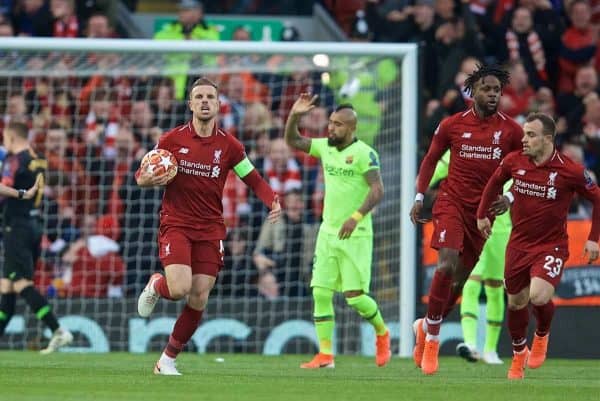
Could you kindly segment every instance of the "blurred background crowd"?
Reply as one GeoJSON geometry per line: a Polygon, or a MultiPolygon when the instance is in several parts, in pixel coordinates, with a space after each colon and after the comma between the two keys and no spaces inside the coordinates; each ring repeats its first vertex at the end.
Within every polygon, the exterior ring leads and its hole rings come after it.
{"type": "MultiPolygon", "coordinates": [[[[25,121],[30,127],[30,139],[35,150],[44,154],[49,162],[44,205],[46,237],[35,283],[49,295],[64,297],[119,297],[138,294],[151,273],[160,269],[155,239],[161,190],[137,188],[133,177],[141,158],[164,133],[190,118],[185,101],[194,65],[214,66],[226,72],[209,74],[220,85],[221,127],[242,141],[251,160],[283,200],[285,216],[277,225],[264,224],[265,209],[235,176],[228,177],[223,203],[227,231],[225,266],[215,291],[224,296],[258,295],[268,298],[306,295],[316,231],[322,211],[323,181],[318,160],[291,151],[283,140],[283,126],[291,105],[302,91],[320,94],[321,104],[300,121],[302,134],[312,137],[325,137],[329,113],[336,104],[353,102],[360,119],[358,135],[381,152],[384,181],[398,183],[399,171],[386,172],[386,160],[397,158],[400,139],[399,98],[389,95],[400,88],[400,67],[396,60],[365,58],[338,62],[338,67],[326,72],[316,68],[311,57],[178,55],[163,57],[167,69],[117,74],[127,61],[122,55],[102,53],[79,56],[54,54],[26,57],[0,49],[0,69],[25,72],[0,75],[0,129],[11,121],[25,121]],[[362,69],[343,68],[339,65],[361,64],[362,69]]],[[[418,42],[421,46],[421,82],[420,151],[423,155],[440,119],[469,107],[472,102],[463,87],[464,78],[480,63],[502,63],[512,75],[499,109],[521,122],[530,111],[543,111],[554,115],[559,126],[558,145],[566,155],[585,165],[596,178],[600,172],[600,105],[598,75],[600,68],[600,1],[596,0],[344,0],[320,1],[351,42],[418,42]]],[[[0,0],[0,36],[126,38],[125,32],[116,21],[115,1],[35,0],[0,0]]],[[[156,40],[221,40],[219,30],[206,22],[205,13],[308,15],[316,2],[287,0],[182,1],[177,4],[177,16],[154,34],[156,40]]],[[[303,41],[297,27],[288,25],[274,34],[279,41],[303,41]]],[[[589,206],[579,198],[573,203],[571,218],[589,218],[589,206]]],[[[240,24],[231,40],[251,40],[251,32],[240,24]]],[[[391,268],[383,256],[375,257],[381,275],[391,268]]],[[[383,208],[398,201],[397,193],[387,192],[383,208]]],[[[144,1],[123,1],[133,13],[144,1]]],[[[393,237],[375,239],[395,244],[393,237]]]]}

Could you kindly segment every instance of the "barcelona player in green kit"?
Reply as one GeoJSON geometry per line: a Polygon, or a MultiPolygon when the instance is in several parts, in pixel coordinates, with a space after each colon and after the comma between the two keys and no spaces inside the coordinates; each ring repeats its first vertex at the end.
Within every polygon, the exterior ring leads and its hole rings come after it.
{"type": "Polygon", "coordinates": [[[342,292],[348,304],[373,326],[376,334],[376,364],[383,367],[391,357],[389,331],[374,299],[368,295],[370,285],[373,241],[371,210],[383,199],[383,184],[381,179],[379,158],[375,150],[355,137],[357,118],[351,105],[341,105],[330,115],[328,127],[328,138],[312,139],[299,135],[298,122],[301,116],[314,108],[318,97],[303,93],[292,107],[286,124],[285,139],[289,146],[321,159],[324,174],[325,192],[323,219],[318,235],[311,284],[314,303],[314,319],[319,345],[319,353],[310,361],[300,366],[307,369],[334,368],[333,346],[334,318],[333,296],[335,292],[342,292]]]}

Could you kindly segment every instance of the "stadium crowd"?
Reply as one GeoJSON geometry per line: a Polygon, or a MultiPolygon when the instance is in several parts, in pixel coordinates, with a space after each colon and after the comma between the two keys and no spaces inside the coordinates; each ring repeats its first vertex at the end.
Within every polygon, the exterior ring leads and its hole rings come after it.
{"type": "MultiPolygon", "coordinates": [[[[237,72],[212,75],[222,88],[220,126],[244,142],[248,155],[282,200],[286,217],[275,227],[263,226],[266,211],[239,180],[230,175],[223,200],[224,215],[229,231],[225,247],[225,266],[216,289],[223,296],[261,295],[270,299],[282,296],[306,296],[316,224],[321,216],[323,180],[317,160],[291,151],[283,140],[283,125],[292,104],[301,92],[319,93],[322,103],[299,122],[304,136],[325,137],[329,113],[334,105],[350,101],[358,108],[360,138],[375,146],[386,144],[382,156],[384,180],[386,157],[394,157],[399,141],[393,110],[399,108],[399,100],[384,95],[400,86],[399,66],[391,59],[376,60],[375,72],[352,76],[342,69],[331,71],[327,81],[308,58],[273,55],[265,59],[231,56],[165,56],[164,64],[182,67],[173,72],[117,74],[99,71],[122,71],[123,56],[112,54],[87,54],[82,58],[52,54],[46,58],[1,52],[0,70],[23,68],[28,74],[0,75],[0,131],[9,121],[24,121],[30,126],[30,139],[49,162],[44,205],[46,237],[35,283],[48,294],[64,297],[100,297],[137,295],[152,272],[160,270],[156,246],[156,231],[161,191],[136,187],[133,175],[143,155],[155,145],[159,136],[190,118],[185,102],[194,64],[215,66],[238,65],[237,72]],[[249,68],[258,64],[268,66],[263,71],[249,68]],[[47,75],[48,67],[61,73],[47,75]]],[[[501,103],[501,110],[520,121],[533,110],[551,113],[559,123],[559,147],[573,159],[585,164],[597,177],[600,173],[600,45],[600,1],[500,0],[357,0],[340,2],[322,0],[351,41],[417,42],[423,45],[422,128],[420,142],[423,153],[440,119],[470,106],[471,101],[461,85],[477,63],[502,63],[512,73],[501,103]]],[[[0,36],[34,36],[112,38],[124,36],[116,26],[114,2],[61,0],[0,1],[0,36]]],[[[154,39],[219,40],[219,32],[204,21],[204,10],[197,0],[181,0],[177,19],[157,32],[154,39]]],[[[577,200],[572,207],[572,217],[589,218],[587,204],[577,200]]],[[[286,27],[281,33],[280,40],[302,40],[297,29],[286,27]]],[[[242,25],[233,34],[233,40],[249,40],[251,34],[242,25]]],[[[257,2],[224,2],[243,6],[257,2]]]]}

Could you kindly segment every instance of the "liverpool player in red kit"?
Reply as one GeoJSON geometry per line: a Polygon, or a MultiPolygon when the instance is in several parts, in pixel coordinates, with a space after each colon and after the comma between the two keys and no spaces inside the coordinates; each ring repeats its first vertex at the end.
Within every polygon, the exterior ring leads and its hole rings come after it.
{"type": "MultiPolygon", "coordinates": [[[[271,209],[267,219],[273,222],[279,218],[281,210],[277,197],[269,186],[261,177],[247,158],[242,143],[216,126],[219,106],[217,85],[205,78],[199,78],[192,86],[188,103],[193,116],[191,121],[168,132],[159,139],[157,148],[169,150],[177,159],[179,167],[177,175],[166,187],[160,212],[159,243],[159,256],[164,267],[165,275],[157,273],[152,276],[138,300],[138,312],[143,318],[150,315],[159,298],[178,300],[186,297],[187,302],[176,322],[166,347],[154,369],[154,374],[179,375],[175,365],[175,359],[196,330],[219,271],[223,265],[223,241],[226,233],[223,216],[222,203],[223,188],[229,171],[233,170],[256,194],[263,203],[271,209]]],[[[138,186],[166,185],[168,179],[167,174],[157,177],[139,169],[136,175],[138,186]]]]}
{"type": "Polygon", "coordinates": [[[491,221],[487,216],[489,206],[507,180],[512,178],[514,182],[509,195],[514,197],[511,209],[512,231],[506,252],[505,285],[508,295],[508,326],[512,341],[514,355],[508,374],[508,379],[523,379],[525,364],[530,368],[539,368],[546,358],[550,326],[554,312],[552,297],[562,275],[564,265],[568,258],[568,238],[566,230],[568,210],[573,196],[576,192],[593,202],[592,228],[584,248],[584,253],[588,254],[590,263],[598,258],[600,230],[600,190],[582,166],[570,160],[555,149],[554,140],[556,127],[551,117],[541,113],[534,113],[528,116],[524,125],[523,150],[511,153],[504,159],[486,185],[477,213],[477,226],[485,236],[490,234],[491,221]],[[528,305],[530,301],[537,321],[531,352],[528,350],[526,337],[529,318],[528,305]]]}
{"type": "Polygon", "coordinates": [[[414,224],[426,221],[420,218],[424,194],[432,177],[436,164],[448,148],[451,152],[448,177],[441,185],[433,210],[434,231],[432,235],[431,246],[438,250],[438,265],[430,286],[427,316],[414,322],[414,329],[416,337],[413,359],[425,374],[433,374],[438,370],[439,332],[443,318],[449,313],[462,290],[463,285],[476,263],[486,240],[477,229],[476,212],[482,191],[489,178],[506,154],[521,147],[522,128],[513,120],[497,110],[502,90],[509,77],[507,72],[496,67],[481,66],[465,80],[465,87],[473,96],[474,104],[469,110],[445,118],[435,131],[430,147],[420,167],[417,183],[417,194],[410,218],[414,224]]]}

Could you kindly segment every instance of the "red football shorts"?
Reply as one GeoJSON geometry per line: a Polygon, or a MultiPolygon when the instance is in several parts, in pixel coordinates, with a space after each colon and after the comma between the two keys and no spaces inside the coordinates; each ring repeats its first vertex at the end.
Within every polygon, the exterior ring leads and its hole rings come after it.
{"type": "Polygon", "coordinates": [[[159,241],[159,257],[162,263],[163,267],[173,264],[180,264],[191,266],[192,270],[192,274],[204,274],[216,277],[223,266],[223,253],[224,249],[222,240],[195,240],[193,230],[180,227],[161,227],[159,230],[158,243],[159,241]]]}
{"type": "Polygon", "coordinates": [[[546,281],[556,288],[559,283],[562,276],[564,266],[569,257],[568,248],[560,246],[553,246],[543,250],[537,250],[528,252],[512,248],[509,246],[506,251],[505,280],[505,286],[508,294],[516,294],[530,285],[531,278],[536,277],[540,278],[546,281]]]}
{"type": "Polygon", "coordinates": [[[438,197],[433,207],[432,216],[434,225],[434,229],[431,240],[431,247],[438,250],[442,248],[446,248],[458,250],[461,254],[464,266],[471,271],[476,264],[485,243],[485,239],[481,234],[477,228],[476,211],[465,210],[446,198],[438,197]]]}

